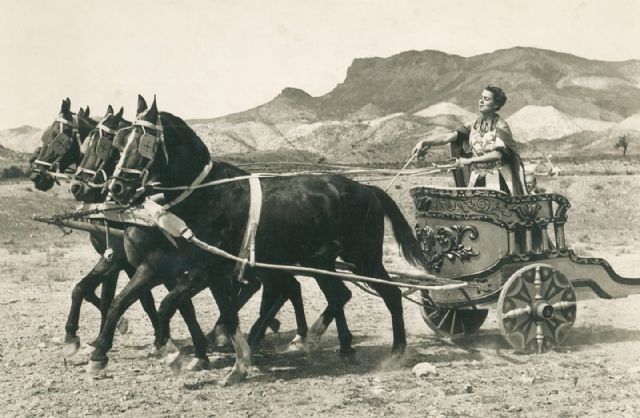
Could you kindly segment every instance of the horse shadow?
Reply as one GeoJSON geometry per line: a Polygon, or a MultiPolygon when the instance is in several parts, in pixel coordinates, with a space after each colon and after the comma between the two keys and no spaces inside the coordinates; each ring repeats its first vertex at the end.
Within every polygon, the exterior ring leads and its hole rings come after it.
{"type": "MultiPolygon", "coordinates": [[[[353,345],[356,350],[355,356],[343,358],[339,355],[339,346],[334,329],[327,332],[314,352],[287,352],[288,344],[295,336],[295,331],[280,332],[276,334],[268,334],[257,349],[253,350],[253,364],[255,368],[249,379],[253,383],[268,383],[280,380],[291,381],[313,377],[338,377],[346,375],[363,375],[380,372],[410,370],[413,365],[422,362],[428,362],[436,366],[449,366],[453,363],[477,363],[502,361],[515,365],[525,365],[531,362],[531,355],[516,352],[497,329],[487,329],[466,338],[452,340],[428,333],[409,336],[407,352],[403,356],[396,358],[391,355],[390,343],[375,336],[355,333],[353,345]]],[[[610,326],[579,326],[572,329],[567,338],[561,345],[552,348],[552,352],[567,354],[583,350],[594,344],[640,341],[640,330],[622,329],[610,326]]],[[[235,361],[235,355],[232,348],[227,346],[216,348],[210,355],[212,369],[223,369],[232,367],[235,361]]],[[[190,343],[190,338],[176,341],[183,355],[193,354],[193,347],[190,343]]]]}
{"type": "Polygon", "coordinates": [[[588,326],[582,326],[573,328],[560,348],[565,347],[574,350],[580,350],[594,344],[598,344],[615,343],[640,341],[640,330],[624,329],[608,325],[592,325],[588,326]]]}

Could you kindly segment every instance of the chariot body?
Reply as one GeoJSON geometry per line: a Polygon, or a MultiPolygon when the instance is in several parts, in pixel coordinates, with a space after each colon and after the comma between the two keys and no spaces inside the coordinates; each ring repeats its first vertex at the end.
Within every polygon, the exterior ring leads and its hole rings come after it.
{"type": "Polygon", "coordinates": [[[421,313],[428,326],[441,335],[456,338],[468,336],[477,331],[486,319],[489,307],[495,305],[500,329],[507,341],[518,351],[529,353],[541,353],[562,342],[576,320],[577,300],[596,297],[608,299],[623,297],[640,292],[640,279],[624,278],[615,273],[604,259],[579,257],[566,245],[564,229],[570,204],[566,198],[557,194],[539,194],[516,196],[488,189],[415,187],[411,191],[416,210],[416,234],[428,258],[430,273],[444,280],[452,279],[465,282],[464,287],[422,290],[421,313]]]}

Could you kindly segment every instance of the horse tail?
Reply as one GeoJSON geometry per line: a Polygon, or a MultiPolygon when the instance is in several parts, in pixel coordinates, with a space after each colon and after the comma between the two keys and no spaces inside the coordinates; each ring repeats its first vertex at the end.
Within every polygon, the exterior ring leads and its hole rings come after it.
{"type": "Polygon", "coordinates": [[[417,267],[427,268],[427,261],[419,243],[416,238],[411,227],[398,206],[385,191],[375,186],[368,185],[380,202],[383,208],[386,217],[391,221],[392,230],[396,241],[399,245],[403,256],[408,262],[417,267]]]}

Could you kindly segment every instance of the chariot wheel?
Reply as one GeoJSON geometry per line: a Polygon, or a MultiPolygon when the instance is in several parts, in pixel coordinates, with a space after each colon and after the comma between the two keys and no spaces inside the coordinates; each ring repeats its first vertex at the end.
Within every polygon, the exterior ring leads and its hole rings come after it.
{"type": "Polygon", "coordinates": [[[453,339],[464,338],[477,332],[485,321],[488,313],[488,309],[475,309],[471,308],[455,309],[437,307],[428,295],[428,291],[423,291],[422,296],[422,303],[420,311],[423,319],[429,328],[430,328],[439,335],[453,339]]]}
{"type": "Polygon", "coordinates": [[[520,352],[527,353],[542,353],[561,343],[567,336],[576,319],[576,313],[577,309],[576,296],[571,283],[560,271],[550,265],[542,264],[532,264],[517,271],[508,279],[500,293],[497,305],[497,314],[499,326],[505,338],[513,348],[520,352]]]}

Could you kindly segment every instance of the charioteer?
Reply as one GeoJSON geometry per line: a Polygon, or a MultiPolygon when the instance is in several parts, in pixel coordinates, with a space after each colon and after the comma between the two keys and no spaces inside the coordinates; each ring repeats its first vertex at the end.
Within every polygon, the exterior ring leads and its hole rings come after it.
{"type": "Polygon", "coordinates": [[[525,184],[524,171],[511,131],[506,121],[499,116],[497,112],[507,101],[506,95],[500,87],[489,85],[483,90],[478,104],[479,116],[473,123],[461,126],[453,131],[422,140],[415,145],[412,154],[424,155],[432,145],[440,145],[451,144],[451,155],[456,159],[454,171],[455,182],[457,187],[483,187],[502,191],[512,195],[521,195],[528,194],[525,184]]]}

